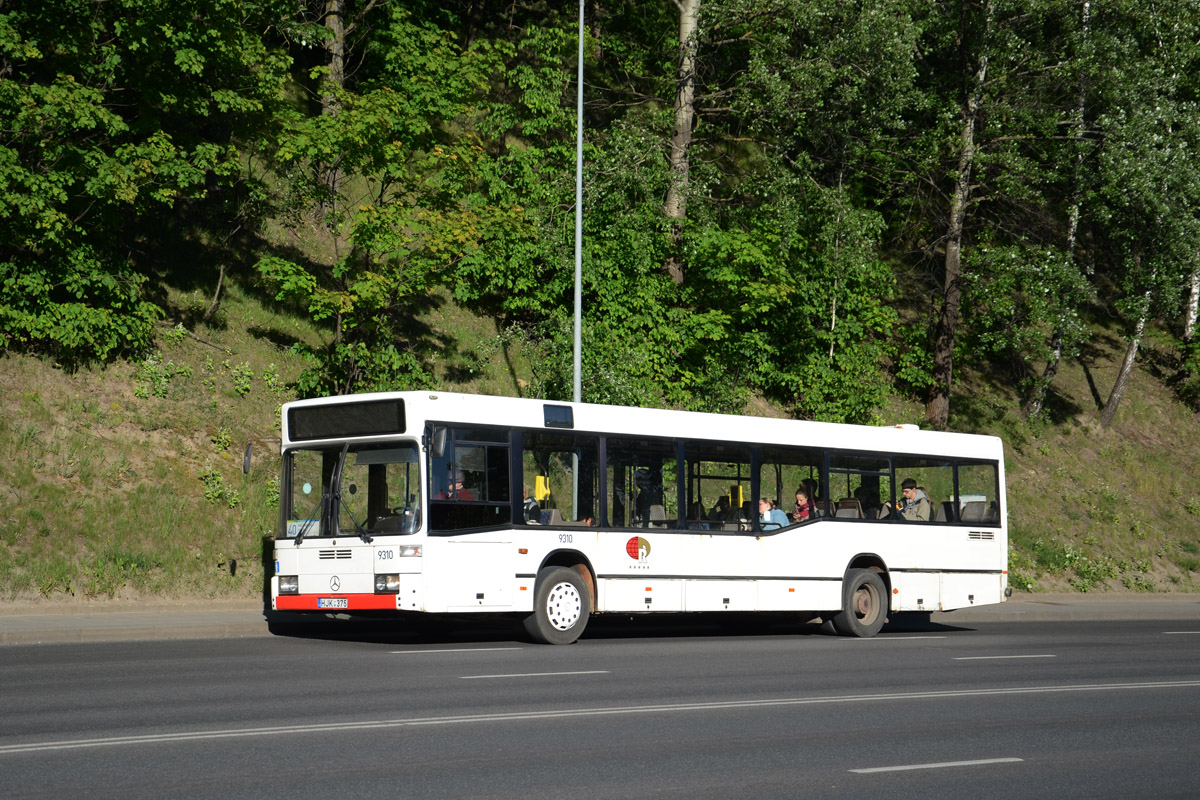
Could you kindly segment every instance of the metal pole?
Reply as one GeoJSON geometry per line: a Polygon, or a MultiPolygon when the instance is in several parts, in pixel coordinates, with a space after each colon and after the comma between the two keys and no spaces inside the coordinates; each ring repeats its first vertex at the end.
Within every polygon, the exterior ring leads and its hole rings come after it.
{"type": "MultiPolygon", "coordinates": [[[[584,66],[584,0],[579,2],[577,90],[577,138],[576,183],[575,246],[574,324],[573,369],[573,402],[581,403],[581,335],[582,283],[581,279],[582,227],[582,187],[583,143],[583,88],[584,66]]],[[[572,513],[576,519],[581,518],[579,503],[579,459],[577,452],[572,455],[572,513]]]]}
{"type": "Polygon", "coordinates": [[[573,368],[574,372],[573,393],[574,402],[581,402],[581,297],[582,201],[583,125],[584,28],[584,0],[580,0],[579,9],[577,95],[577,139],[576,184],[575,247],[574,322],[573,368]]]}

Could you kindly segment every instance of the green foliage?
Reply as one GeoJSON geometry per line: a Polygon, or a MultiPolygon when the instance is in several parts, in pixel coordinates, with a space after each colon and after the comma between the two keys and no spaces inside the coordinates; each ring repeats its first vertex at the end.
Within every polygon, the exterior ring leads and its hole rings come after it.
{"type": "Polygon", "coordinates": [[[238,154],[228,138],[233,129],[249,130],[261,123],[282,82],[285,59],[265,47],[258,33],[287,6],[269,2],[250,5],[238,0],[163,4],[132,0],[95,4],[53,0],[36,4],[19,4],[0,14],[0,50],[5,78],[0,84],[0,125],[6,132],[0,140],[0,347],[46,354],[69,366],[143,353],[151,346],[154,323],[164,312],[147,294],[151,267],[137,262],[131,242],[156,235],[137,224],[159,210],[204,197],[216,186],[232,184],[239,172],[238,154]]]}
{"type": "Polygon", "coordinates": [[[129,551],[114,547],[110,547],[103,552],[96,555],[86,567],[83,590],[86,595],[94,597],[101,596],[114,597],[122,587],[129,586],[135,589],[142,589],[146,587],[150,572],[160,566],[151,555],[138,551],[129,551]]]}
{"type": "Polygon", "coordinates": [[[210,466],[203,469],[200,475],[200,479],[204,485],[204,497],[212,505],[223,503],[231,510],[241,504],[241,498],[238,492],[227,484],[223,476],[210,466]]]}
{"type": "Polygon", "coordinates": [[[217,452],[226,452],[231,444],[231,435],[228,427],[220,427],[215,434],[210,435],[210,440],[213,444],[217,452]]]}
{"type": "Polygon", "coordinates": [[[231,368],[231,375],[235,392],[241,397],[247,396],[250,392],[252,387],[253,371],[247,361],[231,368]]]}
{"type": "Polygon", "coordinates": [[[134,392],[135,396],[143,399],[151,397],[166,398],[169,394],[171,380],[177,377],[190,377],[192,371],[190,367],[185,365],[178,366],[172,361],[163,362],[160,352],[148,356],[139,363],[135,375],[135,385],[134,392]]]}
{"type": "MultiPolygon", "coordinates": [[[[1050,389],[1043,365],[1086,352],[1088,315],[1138,314],[1148,291],[1152,314],[1173,317],[1200,244],[1199,27],[1190,3],[1120,4],[1087,14],[1079,4],[1004,1],[943,6],[923,0],[757,4],[740,1],[705,3],[697,44],[697,109],[689,148],[685,219],[667,221],[662,204],[674,182],[669,160],[678,80],[678,7],[660,2],[596,8],[587,30],[582,221],[584,400],[739,412],[759,396],[802,418],[870,423],[894,390],[919,400],[929,391],[954,181],[970,154],[971,190],[965,210],[961,317],[953,351],[1032,396],[1050,389]],[[969,153],[963,150],[964,90],[986,62],[989,70],[969,153]],[[663,266],[674,258],[683,270],[677,284],[663,266]]],[[[570,397],[575,196],[575,19],[569,10],[529,3],[509,7],[351,2],[354,35],[338,44],[310,5],[268,0],[50,2],[5,6],[0,21],[0,348],[48,355],[65,366],[124,357],[135,361],[138,397],[168,397],[184,371],[155,351],[154,324],[170,318],[164,347],[225,323],[204,304],[173,302],[172,291],[207,298],[254,282],[307,332],[262,331],[264,336],[307,362],[294,387],[302,396],[432,386],[441,354],[456,349],[455,332],[429,331],[417,320],[447,292],[533,352],[536,394],[570,397]],[[325,45],[346,44],[347,79],[337,86],[325,45]]],[[[1184,402],[1198,402],[1196,345],[1181,353],[1175,387],[1184,402]]],[[[256,372],[225,361],[234,395],[251,396],[256,372]]],[[[289,390],[273,365],[256,376],[278,400],[289,390]]],[[[1106,507],[1074,504],[1068,512],[1114,524],[1106,507]]],[[[202,384],[216,404],[218,381],[210,360],[202,384]]],[[[463,367],[481,372],[489,353],[479,351],[463,367]]]]}

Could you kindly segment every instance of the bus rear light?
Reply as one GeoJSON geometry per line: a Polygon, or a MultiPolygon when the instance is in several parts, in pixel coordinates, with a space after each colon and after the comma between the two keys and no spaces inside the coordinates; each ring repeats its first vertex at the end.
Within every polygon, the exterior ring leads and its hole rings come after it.
{"type": "Polygon", "coordinates": [[[376,594],[398,594],[399,590],[399,574],[376,574],[374,577],[374,590],[376,594]]]}
{"type": "Polygon", "coordinates": [[[291,595],[298,594],[298,576],[294,575],[282,575],[278,577],[278,592],[282,595],[287,594],[291,595]]]}

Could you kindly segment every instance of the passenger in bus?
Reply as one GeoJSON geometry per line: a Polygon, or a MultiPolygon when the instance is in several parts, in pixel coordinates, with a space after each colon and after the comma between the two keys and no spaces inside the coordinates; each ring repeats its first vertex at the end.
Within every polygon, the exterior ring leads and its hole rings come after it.
{"type": "Polygon", "coordinates": [[[541,510],[539,503],[529,492],[527,484],[524,488],[524,494],[523,511],[526,524],[540,524],[541,510]]]}
{"type": "Polygon", "coordinates": [[[795,491],[795,503],[792,515],[791,514],[792,521],[797,523],[809,520],[815,518],[816,514],[816,509],[815,504],[811,498],[810,490],[807,485],[802,485],[795,491]]]}
{"type": "Polygon", "coordinates": [[[906,477],[901,484],[903,499],[897,503],[895,510],[895,518],[910,522],[928,522],[931,518],[931,504],[925,492],[919,489],[914,479],[906,477]]]}
{"type": "Polygon", "coordinates": [[[635,511],[638,522],[644,525],[650,524],[651,506],[663,504],[661,486],[657,486],[652,483],[649,470],[645,468],[639,468],[635,474],[635,481],[638,488],[635,503],[635,511]]]}
{"type": "Polygon", "coordinates": [[[699,500],[690,505],[686,521],[688,530],[709,530],[710,526],[705,517],[703,504],[699,500]]]}
{"type": "Polygon", "coordinates": [[[781,510],[775,506],[775,504],[770,498],[762,497],[759,502],[760,525],[763,531],[770,530],[776,530],[785,527],[789,524],[786,514],[781,510]]]}
{"type": "Polygon", "coordinates": [[[822,506],[822,500],[819,495],[818,482],[812,478],[804,478],[801,483],[808,491],[807,495],[812,508],[812,516],[819,517],[823,515],[822,506]]]}
{"type": "Polygon", "coordinates": [[[435,499],[442,500],[454,500],[471,501],[475,500],[473,493],[468,489],[464,487],[463,478],[461,472],[457,472],[451,471],[447,481],[447,486],[439,493],[435,499]]]}
{"type": "Polygon", "coordinates": [[[855,498],[858,499],[862,507],[864,518],[869,519],[879,519],[882,508],[882,504],[878,492],[864,485],[855,489],[853,493],[855,498]]]}
{"type": "Polygon", "coordinates": [[[712,509],[709,511],[708,518],[710,522],[722,523],[729,521],[731,512],[729,499],[727,495],[720,495],[712,509]]]}

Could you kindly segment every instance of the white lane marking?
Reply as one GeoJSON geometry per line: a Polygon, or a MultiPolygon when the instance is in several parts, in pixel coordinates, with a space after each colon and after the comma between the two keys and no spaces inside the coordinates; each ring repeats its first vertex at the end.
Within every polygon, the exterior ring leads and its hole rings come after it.
{"type": "Polygon", "coordinates": [[[1054,658],[1058,656],[1054,654],[1034,654],[1030,655],[1013,655],[991,656],[961,657],[955,657],[951,660],[989,660],[1012,659],[1047,658],[1054,658]]]}
{"type": "Polygon", "coordinates": [[[1196,634],[1200,634],[1200,630],[1195,630],[1193,631],[1165,631],[1163,635],[1179,635],[1196,634]]]}
{"type": "Polygon", "coordinates": [[[447,649],[432,649],[397,651],[390,651],[390,654],[417,654],[440,653],[488,652],[503,651],[511,651],[525,649],[520,647],[498,647],[494,648],[469,648],[447,649]]]}
{"type": "Polygon", "coordinates": [[[609,670],[593,670],[591,671],[580,671],[558,672],[506,674],[480,675],[468,676],[460,676],[461,679],[514,678],[560,676],[598,674],[608,674],[609,670]]]}
{"type": "Polygon", "coordinates": [[[438,725],[577,718],[638,714],[782,707],[852,703],[872,703],[913,700],[1153,689],[1200,688],[1200,680],[1017,687],[971,690],[950,690],[900,693],[721,701],[709,702],[544,710],[416,718],[374,720],[236,729],[219,729],[145,735],[37,742],[0,746],[0,756],[15,753],[79,749],[95,747],[314,733],[344,732],[438,725]]]}
{"type": "Polygon", "coordinates": [[[1023,762],[1020,758],[1010,757],[967,761],[945,762],[884,767],[853,769],[847,771],[861,774],[943,768],[969,766],[989,765],[993,764],[1023,762]]]}

